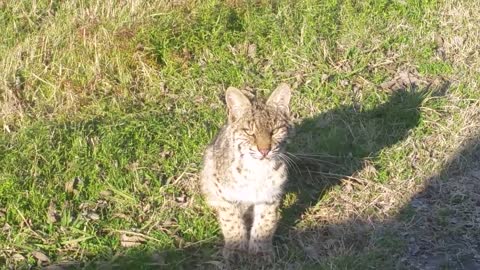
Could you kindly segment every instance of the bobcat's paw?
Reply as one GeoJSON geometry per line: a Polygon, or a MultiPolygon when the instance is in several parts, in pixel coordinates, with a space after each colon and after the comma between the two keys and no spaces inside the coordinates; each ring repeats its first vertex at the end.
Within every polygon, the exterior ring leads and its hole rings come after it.
{"type": "Polygon", "coordinates": [[[240,263],[245,260],[247,253],[246,254],[247,248],[246,244],[245,246],[238,246],[232,247],[228,246],[224,246],[222,250],[222,255],[225,261],[231,263],[240,263]]]}
{"type": "Polygon", "coordinates": [[[273,261],[274,257],[273,246],[271,242],[259,241],[250,241],[249,246],[248,253],[252,255],[254,255],[250,258],[252,259],[263,264],[266,263],[270,263],[273,261]]]}

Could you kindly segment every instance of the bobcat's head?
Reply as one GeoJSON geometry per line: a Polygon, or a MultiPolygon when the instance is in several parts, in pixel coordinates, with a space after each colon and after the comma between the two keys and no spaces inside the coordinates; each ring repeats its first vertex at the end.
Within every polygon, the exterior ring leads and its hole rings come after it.
{"type": "Polygon", "coordinates": [[[282,84],[275,89],[266,102],[256,101],[251,102],[241,91],[233,87],[229,87],[226,92],[226,101],[228,108],[228,123],[233,129],[234,144],[241,155],[250,155],[254,158],[259,160],[276,158],[285,150],[286,142],[291,126],[289,112],[289,103],[291,96],[291,90],[287,84],[282,84]]]}

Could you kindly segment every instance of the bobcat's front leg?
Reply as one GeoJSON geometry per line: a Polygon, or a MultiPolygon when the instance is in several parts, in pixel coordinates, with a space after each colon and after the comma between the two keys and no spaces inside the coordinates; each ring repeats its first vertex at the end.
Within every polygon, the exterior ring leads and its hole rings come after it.
{"type": "Polygon", "coordinates": [[[244,220],[244,216],[246,209],[242,206],[237,204],[223,203],[221,206],[217,207],[218,218],[222,232],[224,237],[224,241],[223,256],[228,259],[231,259],[234,254],[238,251],[246,251],[248,248],[248,233],[246,225],[244,220]]]}
{"type": "Polygon", "coordinates": [[[278,206],[278,202],[268,204],[258,204],[254,206],[253,213],[253,222],[250,234],[249,244],[248,249],[250,253],[254,254],[265,255],[269,256],[273,255],[273,250],[272,241],[277,225],[279,219],[279,215],[277,211],[278,206]]]}

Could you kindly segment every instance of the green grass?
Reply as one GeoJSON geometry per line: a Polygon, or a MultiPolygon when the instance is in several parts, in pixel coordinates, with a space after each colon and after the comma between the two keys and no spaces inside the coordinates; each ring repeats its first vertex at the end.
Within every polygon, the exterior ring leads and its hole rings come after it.
{"type": "MultiPolygon", "coordinates": [[[[291,152],[315,154],[309,161],[313,174],[305,174],[304,167],[292,168],[292,183],[282,210],[284,215],[276,241],[280,258],[275,267],[306,269],[391,269],[406,251],[406,241],[394,229],[357,231],[356,221],[346,222],[349,213],[337,195],[342,193],[341,179],[348,177],[366,179],[374,185],[403,189],[402,183],[415,179],[418,186],[423,178],[435,172],[452,149],[442,144],[439,159],[431,159],[422,146],[435,135],[453,143],[452,133],[462,130],[462,124],[452,124],[452,118],[465,123],[462,110],[467,111],[478,96],[471,87],[471,77],[449,88],[446,96],[434,82],[432,87],[410,85],[400,91],[383,90],[378,85],[395,77],[400,70],[414,66],[419,76],[430,82],[460,74],[463,68],[436,58],[436,48],[427,34],[437,32],[440,18],[437,12],[444,2],[431,0],[417,1],[276,1],[261,3],[246,2],[237,5],[210,0],[173,6],[134,1],[135,8],[85,2],[29,1],[0,3],[0,24],[6,26],[0,35],[0,58],[4,72],[0,104],[3,108],[0,120],[4,130],[0,135],[0,225],[4,226],[0,239],[0,266],[26,268],[38,264],[31,252],[42,251],[53,262],[74,261],[73,267],[98,268],[104,263],[125,269],[163,267],[185,269],[193,265],[212,266],[219,260],[217,252],[221,236],[213,214],[205,205],[196,185],[202,152],[224,121],[223,90],[229,86],[252,89],[254,94],[266,95],[282,81],[294,87],[292,111],[295,115],[297,133],[289,147],[291,152]],[[121,234],[132,232],[143,237],[141,245],[131,248],[121,247],[121,234]],[[314,242],[318,257],[305,254],[305,245],[299,244],[303,238],[333,244],[329,249],[314,242]],[[350,238],[323,231],[336,225],[352,232],[350,238]],[[326,209],[338,211],[343,217],[322,213],[326,209]],[[49,220],[52,210],[56,210],[56,220],[49,220]],[[15,254],[23,256],[24,260],[13,260],[15,254]]],[[[363,218],[384,218],[398,213],[399,204],[392,204],[393,211],[386,212],[369,203],[379,190],[351,196],[364,206],[358,215],[363,218]]]]}

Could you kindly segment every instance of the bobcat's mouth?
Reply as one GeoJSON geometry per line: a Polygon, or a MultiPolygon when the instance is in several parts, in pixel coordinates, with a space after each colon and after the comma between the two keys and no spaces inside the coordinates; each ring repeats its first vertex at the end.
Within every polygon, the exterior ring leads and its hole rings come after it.
{"type": "Polygon", "coordinates": [[[268,160],[270,159],[270,155],[264,156],[259,153],[258,153],[255,151],[251,150],[250,152],[250,156],[255,159],[260,160],[268,160]]]}
{"type": "Polygon", "coordinates": [[[251,155],[254,159],[270,161],[271,160],[275,160],[279,156],[277,152],[272,152],[270,153],[266,156],[264,156],[260,154],[253,152],[252,151],[251,155]]]}

